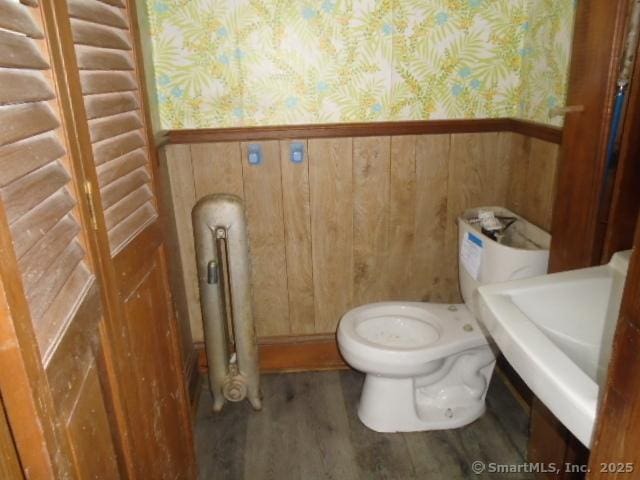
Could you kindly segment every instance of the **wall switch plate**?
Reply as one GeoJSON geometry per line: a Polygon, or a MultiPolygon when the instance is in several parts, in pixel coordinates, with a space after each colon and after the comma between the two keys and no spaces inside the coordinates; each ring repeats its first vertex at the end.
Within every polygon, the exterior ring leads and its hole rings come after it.
{"type": "Polygon", "coordinates": [[[260,144],[248,144],[248,163],[251,165],[260,165],[263,159],[263,155],[262,148],[260,144]]]}
{"type": "Polygon", "coordinates": [[[290,145],[290,161],[295,164],[303,163],[304,159],[304,144],[300,142],[292,142],[290,145]]]}

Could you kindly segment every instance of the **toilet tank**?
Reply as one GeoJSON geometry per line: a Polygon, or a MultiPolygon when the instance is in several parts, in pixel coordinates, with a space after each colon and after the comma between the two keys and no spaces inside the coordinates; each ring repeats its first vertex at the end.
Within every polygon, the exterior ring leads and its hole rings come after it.
{"type": "Polygon", "coordinates": [[[476,315],[477,287],[484,284],[495,283],[547,274],[551,235],[505,208],[499,207],[479,207],[465,211],[458,219],[459,245],[459,278],[462,297],[468,308],[476,315]],[[516,221],[507,228],[500,243],[483,234],[479,223],[472,222],[478,217],[479,211],[493,211],[496,216],[507,217],[515,217],[516,221]]]}

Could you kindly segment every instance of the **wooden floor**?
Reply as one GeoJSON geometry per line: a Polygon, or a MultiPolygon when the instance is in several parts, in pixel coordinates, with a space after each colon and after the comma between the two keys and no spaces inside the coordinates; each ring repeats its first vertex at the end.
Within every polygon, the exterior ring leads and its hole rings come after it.
{"type": "Polygon", "coordinates": [[[488,410],[484,416],[472,424],[461,429],[403,434],[382,434],[371,431],[361,424],[356,415],[356,408],[364,376],[354,371],[263,375],[264,408],[262,412],[253,412],[247,402],[226,405],[222,413],[213,414],[211,397],[207,388],[203,388],[197,416],[196,436],[200,479],[295,480],[334,479],[339,480],[362,479],[432,479],[497,478],[520,479],[533,477],[523,474],[474,474],[470,465],[475,461],[515,465],[522,464],[527,442],[528,417],[496,374],[488,394],[488,410]]]}

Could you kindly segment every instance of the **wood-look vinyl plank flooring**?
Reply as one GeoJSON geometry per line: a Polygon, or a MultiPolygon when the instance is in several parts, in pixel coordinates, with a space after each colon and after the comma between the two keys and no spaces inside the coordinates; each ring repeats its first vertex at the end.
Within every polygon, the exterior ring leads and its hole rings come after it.
{"type": "Polygon", "coordinates": [[[521,465],[524,461],[528,431],[528,416],[498,376],[494,375],[487,399],[487,412],[475,422],[460,429],[428,432],[381,434],[371,431],[359,422],[356,410],[364,376],[356,371],[333,371],[304,373],[263,375],[262,382],[264,399],[262,412],[254,412],[247,402],[226,404],[221,413],[213,413],[211,396],[207,388],[203,388],[199,404],[195,429],[200,480],[314,480],[318,479],[355,480],[391,479],[395,480],[440,479],[530,479],[534,475],[523,473],[474,473],[471,467],[474,461],[498,464],[521,465]]]}

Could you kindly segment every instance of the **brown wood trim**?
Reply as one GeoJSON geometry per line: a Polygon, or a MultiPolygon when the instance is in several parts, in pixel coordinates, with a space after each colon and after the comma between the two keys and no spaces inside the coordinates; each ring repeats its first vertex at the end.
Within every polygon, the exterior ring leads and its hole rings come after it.
{"type": "Polygon", "coordinates": [[[640,402],[640,378],[637,371],[640,366],[640,218],[635,229],[634,249],[629,266],[612,351],[603,397],[598,409],[590,460],[591,474],[587,477],[593,479],[608,478],[637,478],[640,465],[640,450],[637,445],[640,434],[640,415],[638,409],[640,402]],[[629,463],[630,467],[624,464],[620,469],[604,469],[603,465],[614,463],[629,463]]]}
{"type": "Polygon", "coordinates": [[[558,144],[562,144],[563,128],[536,122],[513,118],[509,119],[510,125],[506,130],[509,131],[552,143],[558,144]]]}
{"type": "Polygon", "coordinates": [[[610,1],[577,2],[567,98],[567,105],[583,106],[583,112],[566,115],[563,131],[562,160],[558,163],[556,194],[552,217],[552,233],[549,263],[549,272],[555,272],[586,267],[599,264],[602,256],[602,230],[607,226],[601,221],[609,209],[604,186],[606,166],[607,147],[620,62],[623,57],[622,53],[630,3],[622,0],[610,1]]]}
{"type": "MultiPolygon", "coordinates": [[[[312,334],[314,335],[264,337],[258,339],[258,344],[260,367],[261,373],[290,372],[317,371],[343,369],[348,368],[339,352],[335,334],[312,334]]],[[[199,342],[193,346],[199,355],[199,368],[202,373],[207,372],[207,360],[203,343],[199,342]]]]}
{"type": "Polygon", "coordinates": [[[509,118],[497,118],[495,119],[446,120],[361,123],[351,123],[308,125],[300,125],[209,129],[171,130],[166,132],[167,143],[176,144],[239,141],[278,140],[301,138],[326,138],[434,134],[473,133],[503,131],[512,131],[554,143],[561,143],[563,129],[534,122],[509,118]]]}
{"type": "Polygon", "coordinates": [[[423,121],[389,122],[353,123],[320,124],[314,125],[293,125],[212,129],[172,130],[167,133],[169,143],[198,143],[230,141],[279,140],[302,138],[329,138],[421,134],[456,133],[486,132],[503,130],[508,122],[503,119],[480,119],[478,120],[445,120],[423,121]]]}
{"type": "Polygon", "coordinates": [[[200,381],[199,354],[201,353],[193,349],[190,356],[185,363],[185,376],[192,413],[193,418],[195,419],[195,414],[197,406],[200,388],[200,381]]]}

